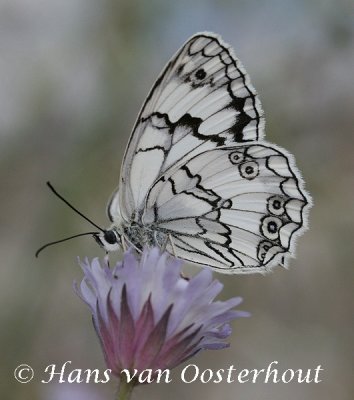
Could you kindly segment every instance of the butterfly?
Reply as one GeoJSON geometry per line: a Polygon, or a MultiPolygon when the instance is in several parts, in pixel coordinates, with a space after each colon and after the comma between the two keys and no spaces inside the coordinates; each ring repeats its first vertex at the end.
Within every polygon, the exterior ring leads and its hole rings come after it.
{"type": "Polygon", "coordinates": [[[264,140],[264,117],[259,97],[250,82],[248,74],[229,46],[216,34],[207,32],[193,35],[170,60],[156,81],[146,99],[137,119],[123,158],[119,187],[108,204],[108,216],[112,224],[108,229],[94,235],[97,242],[107,251],[113,251],[129,244],[141,250],[143,246],[158,246],[172,255],[192,263],[204,265],[220,272],[234,274],[264,272],[279,264],[286,266],[294,251],[296,238],[307,228],[307,214],[312,202],[304,187],[304,183],[291,154],[283,149],[264,140]]]}

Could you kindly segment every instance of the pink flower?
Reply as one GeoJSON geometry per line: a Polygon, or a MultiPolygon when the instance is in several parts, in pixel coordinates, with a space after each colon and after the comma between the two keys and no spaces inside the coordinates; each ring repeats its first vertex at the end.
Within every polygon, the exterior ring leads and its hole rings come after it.
{"type": "Polygon", "coordinates": [[[236,318],[249,316],[247,312],[232,310],[243,301],[239,296],[226,301],[213,301],[224,287],[219,281],[213,280],[211,270],[203,269],[195,276],[189,280],[181,277],[181,261],[154,248],[146,249],[140,256],[132,250],[126,252],[122,261],[113,268],[109,268],[105,260],[102,267],[97,258],[90,262],[86,260],[80,263],[85,275],[80,287],[76,287],[77,293],[91,309],[94,325],[101,342],[107,366],[118,378],[123,369],[142,371],[146,369],[171,369],[203,349],[221,349],[229,346],[224,340],[231,334],[230,321],[236,318]]]}

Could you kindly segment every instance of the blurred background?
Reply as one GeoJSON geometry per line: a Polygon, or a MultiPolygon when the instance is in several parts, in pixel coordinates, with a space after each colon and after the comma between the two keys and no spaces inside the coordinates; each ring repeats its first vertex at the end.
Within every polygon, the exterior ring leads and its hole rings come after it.
{"type": "Polygon", "coordinates": [[[310,230],[299,240],[297,254],[288,271],[279,268],[267,276],[216,276],[225,283],[224,298],[240,294],[244,299],[243,309],[250,311],[253,318],[235,321],[230,350],[205,352],[193,360],[201,368],[266,368],[271,361],[278,360],[280,370],[314,368],[320,364],[324,370],[320,384],[225,383],[215,384],[181,384],[176,370],[173,383],[145,386],[136,390],[135,398],[156,399],[262,399],[345,400],[353,398],[352,331],[352,305],[354,217],[354,137],[353,133],[354,7],[351,0],[282,0],[254,1],[209,0],[149,1],[113,0],[0,0],[0,177],[1,181],[0,356],[0,399],[77,400],[113,399],[115,383],[90,385],[40,384],[41,373],[48,364],[72,361],[75,368],[106,368],[88,311],[72,291],[72,282],[82,277],[75,257],[104,255],[91,238],[82,238],[48,249],[35,259],[35,250],[46,242],[92,229],[53,195],[44,184],[49,179],[59,191],[99,224],[108,225],[105,210],[107,200],[118,182],[120,163],[131,129],[144,98],[163,66],[184,41],[195,32],[207,30],[217,32],[233,47],[249,73],[265,109],[267,139],[293,152],[315,204],[310,213],[310,230]],[[29,363],[37,372],[35,379],[27,385],[16,383],[12,372],[19,363],[29,363]]]}

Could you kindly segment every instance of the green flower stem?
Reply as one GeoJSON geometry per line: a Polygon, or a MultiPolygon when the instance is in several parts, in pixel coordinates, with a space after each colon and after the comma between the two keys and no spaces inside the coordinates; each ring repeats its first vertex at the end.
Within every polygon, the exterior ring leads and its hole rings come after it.
{"type": "Polygon", "coordinates": [[[119,384],[117,396],[117,400],[129,400],[131,397],[132,392],[135,385],[135,383],[134,381],[130,381],[129,384],[124,377],[121,377],[119,384]]]}

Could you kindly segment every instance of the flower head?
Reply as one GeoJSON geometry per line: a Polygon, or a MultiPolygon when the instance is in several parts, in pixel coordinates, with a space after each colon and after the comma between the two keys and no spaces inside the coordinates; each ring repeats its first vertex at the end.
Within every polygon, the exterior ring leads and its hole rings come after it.
{"type": "Polygon", "coordinates": [[[203,349],[220,349],[229,346],[224,341],[231,333],[229,322],[236,318],[248,316],[246,312],[233,310],[242,300],[239,296],[226,301],[214,301],[215,297],[219,294],[223,286],[219,281],[213,280],[211,270],[203,269],[189,281],[181,276],[182,262],[166,253],[162,253],[156,248],[144,250],[141,256],[129,249],[124,255],[123,261],[118,263],[114,268],[109,268],[106,261],[101,265],[97,258],[90,262],[86,260],[80,263],[85,275],[80,286],[76,288],[78,294],[90,308],[96,330],[101,342],[107,365],[115,376],[119,376],[123,369],[142,371],[146,369],[171,369],[203,349]]]}

